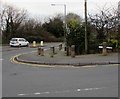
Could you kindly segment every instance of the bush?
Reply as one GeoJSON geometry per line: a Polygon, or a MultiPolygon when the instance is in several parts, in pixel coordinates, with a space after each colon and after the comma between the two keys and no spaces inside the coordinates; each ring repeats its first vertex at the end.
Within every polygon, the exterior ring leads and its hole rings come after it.
{"type": "Polygon", "coordinates": [[[26,37],[26,39],[27,40],[31,43],[33,43],[33,41],[40,42],[40,41],[44,41],[44,38],[36,36],[30,36],[26,37]]]}
{"type": "Polygon", "coordinates": [[[47,42],[53,42],[60,41],[60,40],[51,35],[45,35],[44,37],[36,36],[31,36],[25,37],[26,39],[27,40],[31,43],[33,43],[33,41],[39,42],[38,43],[42,41],[47,42]]]}
{"type": "Polygon", "coordinates": [[[89,42],[88,47],[88,53],[93,54],[98,53],[102,50],[98,48],[99,45],[93,42],[89,42]]]}
{"type": "Polygon", "coordinates": [[[108,41],[107,47],[108,46],[113,47],[113,49],[120,48],[120,46],[118,40],[111,39],[109,40],[108,41]]]}

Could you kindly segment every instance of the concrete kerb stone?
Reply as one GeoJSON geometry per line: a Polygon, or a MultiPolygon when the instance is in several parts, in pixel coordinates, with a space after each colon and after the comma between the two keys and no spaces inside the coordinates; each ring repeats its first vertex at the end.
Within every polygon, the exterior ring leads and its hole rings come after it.
{"type": "MultiPolygon", "coordinates": [[[[48,61],[50,62],[45,61],[41,62],[37,60],[31,61],[33,60],[29,60],[22,58],[21,59],[22,55],[26,55],[32,52],[29,52],[27,53],[25,53],[17,55],[14,57],[14,60],[18,62],[32,64],[46,65],[61,65],[74,66],[80,66],[93,65],[101,65],[114,64],[120,64],[120,62],[116,61],[109,60],[104,62],[99,62],[99,59],[98,62],[93,61],[95,62],[90,61],[92,62],[88,62],[86,63],[87,62],[83,63],[81,62],[71,63],[73,62],[69,63],[69,61],[65,63],[59,63],[61,62],[56,63],[58,62],[54,62],[50,61],[52,62],[48,61]]],[[[33,52],[37,52],[38,51],[33,51],[33,52]]],[[[58,59],[59,61],[59,57],[57,57],[58,59]]],[[[62,57],[64,57],[63,55],[62,57]]],[[[44,57],[45,57],[45,56],[44,55],[44,57]]],[[[104,55],[104,57],[105,57],[105,56],[104,55]]]]}
{"type": "Polygon", "coordinates": [[[100,63],[96,62],[92,63],[93,62],[89,63],[48,63],[46,62],[42,63],[38,61],[31,61],[20,59],[19,60],[19,56],[21,56],[20,54],[18,57],[17,55],[14,59],[18,62],[26,63],[33,64],[46,65],[56,65],[60,66],[61,65],[66,66],[64,65],[69,66],[76,66],[74,67],[83,66],[96,65],[103,65],[116,64],[120,64],[120,62],[111,62],[111,61],[100,63]]]}

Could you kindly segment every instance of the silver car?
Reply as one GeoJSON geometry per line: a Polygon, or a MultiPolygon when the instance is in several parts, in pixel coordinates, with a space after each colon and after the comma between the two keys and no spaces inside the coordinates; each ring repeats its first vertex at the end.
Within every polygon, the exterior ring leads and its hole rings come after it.
{"type": "Polygon", "coordinates": [[[22,38],[13,38],[10,40],[10,44],[8,44],[12,47],[13,46],[29,46],[29,43],[26,39],[22,38]]]}

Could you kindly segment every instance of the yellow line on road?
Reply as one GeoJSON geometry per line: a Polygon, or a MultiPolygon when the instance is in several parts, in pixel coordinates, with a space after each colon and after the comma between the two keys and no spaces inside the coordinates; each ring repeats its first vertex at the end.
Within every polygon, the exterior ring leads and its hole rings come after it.
{"type": "Polygon", "coordinates": [[[9,60],[13,63],[14,63],[26,65],[32,66],[45,67],[69,67],[74,68],[87,67],[96,67],[94,66],[79,66],[65,65],[45,65],[35,64],[29,63],[19,62],[15,60],[15,58],[21,55],[22,55],[24,54],[19,54],[15,56],[14,56],[9,60]]]}
{"type": "MultiPolygon", "coordinates": [[[[101,65],[90,65],[82,66],[66,65],[46,65],[42,64],[44,65],[39,64],[35,64],[22,62],[18,62],[18,61],[14,59],[18,57],[19,57],[19,56],[31,53],[35,52],[37,51],[31,51],[33,52],[28,52],[20,54],[14,55],[16,56],[11,57],[10,61],[13,63],[21,64],[26,65],[32,66],[45,67],[68,67],[75,68],[88,67],[88,68],[91,67],[97,67],[101,65]]],[[[109,64],[110,67],[111,66],[118,66],[120,64],[109,64]]],[[[102,65],[103,66],[108,66],[109,65],[102,65]]]]}

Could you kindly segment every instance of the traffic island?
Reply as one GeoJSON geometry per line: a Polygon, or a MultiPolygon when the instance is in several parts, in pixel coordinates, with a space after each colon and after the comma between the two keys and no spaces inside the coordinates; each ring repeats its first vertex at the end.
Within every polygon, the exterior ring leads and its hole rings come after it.
{"type": "MultiPolygon", "coordinates": [[[[100,56],[99,54],[85,55],[76,56],[75,58],[71,58],[73,57],[63,55],[63,51],[61,51],[61,54],[57,54],[53,57],[52,58],[45,54],[44,56],[37,55],[37,50],[36,52],[34,51],[35,52],[25,53],[21,54],[14,57],[14,60],[21,63],[35,64],[38,65],[36,64],[43,65],[58,66],[66,66],[70,67],[73,66],[77,67],[89,65],[89,66],[92,65],[100,65],[115,64],[119,64],[118,59],[118,54],[116,53],[117,54],[112,54],[108,56],[102,56],[102,55],[100,56]]],[[[47,53],[49,54],[49,50],[47,53]]]]}

